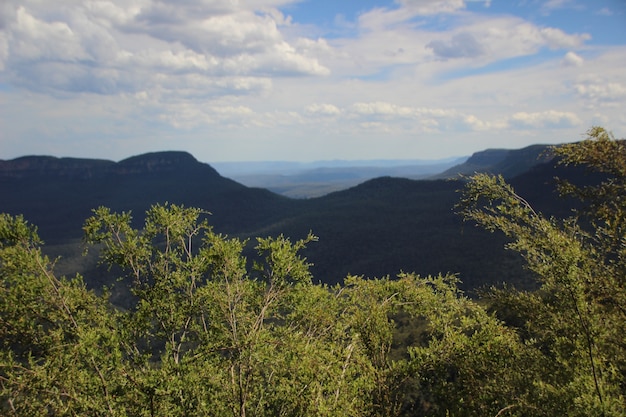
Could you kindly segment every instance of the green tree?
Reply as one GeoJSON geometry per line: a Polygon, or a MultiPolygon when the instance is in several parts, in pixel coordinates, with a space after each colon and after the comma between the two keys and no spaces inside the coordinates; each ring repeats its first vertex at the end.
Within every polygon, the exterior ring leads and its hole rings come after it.
{"type": "Polygon", "coordinates": [[[4,415],[208,416],[422,416],[529,415],[544,391],[530,383],[540,371],[536,343],[521,343],[519,335],[458,290],[455,276],[422,277],[412,274],[376,279],[348,276],[342,286],[313,285],[308,262],[298,253],[315,238],[312,234],[294,243],[283,236],[257,239],[254,260],[242,256],[248,242],[214,233],[207,221],[207,213],[199,209],[166,204],[151,207],[140,230],[133,227],[131,215],[100,208],[84,223],[86,241],[99,249],[102,262],[122,273],[122,283],[129,285],[135,302],[124,309],[114,309],[106,297],[87,291],[81,277],[56,279],[51,262],[42,255],[35,229],[20,217],[0,216],[0,313],[0,396],[4,415]],[[414,327],[410,344],[398,337],[398,320],[403,316],[414,327]]]}
{"type": "Polygon", "coordinates": [[[536,367],[530,371],[536,374],[534,400],[537,416],[558,414],[588,416],[617,416],[626,414],[625,391],[626,347],[623,336],[626,330],[625,275],[626,256],[625,223],[626,149],[623,141],[618,141],[602,128],[592,128],[583,142],[553,148],[560,164],[584,166],[595,173],[596,182],[590,185],[578,186],[562,180],[559,187],[562,193],[579,197],[585,206],[571,217],[564,219],[548,218],[537,212],[500,177],[478,174],[467,183],[461,205],[465,217],[492,231],[500,230],[512,239],[508,247],[522,254],[529,269],[535,273],[541,285],[540,290],[533,293],[511,290],[494,290],[488,295],[494,307],[512,324],[517,326],[527,345],[537,351],[536,367]]]}
{"type": "Polygon", "coordinates": [[[314,236],[292,243],[284,237],[258,239],[256,247],[260,259],[250,264],[242,254],[246,242],[214,234],[200,210],[172,205],[156,205],[149,210],[143,230],[132,229],[130,215],[111,213],[107,208],[99,208],[85,224],[87,241],[101,245],[104,262],[121,266],[133,281],[132,291],[138,300],[136,307],[125,315],[126,355],[134,361],[132,380],[139,392],[144,394],[134,411],[149,410],[149,415],[176,414],[212,415],[362,415],[368,399],[354,387],[369,378],[350,345],[350,338],[339,332],[337,321],[322,316],[336,313],[336,305],[327,289],[313,285],[306,260],[297,254],[314,236]],[[321,311],[311,301],[326,303],[328,311],[321,311]],[[332,327],[318,327],[323,320],[332,327]]]}
{"type": "Polygon", "coordinates": [[[41,242],[34,227],[21,218],[1,214],[0,219],[0,393],[2,400],[2,412],[6,415],[123,415],[123,405],[118,402],[116,392],[125,384],[119,372],[121,365],[121,355],[118,345],[120,335],[116,330],[116,315],[107,304],[106,299],[87,291],[80,275],[70,279],[57,279],[52,272],[52,264],[40,251],[41,242]]]}

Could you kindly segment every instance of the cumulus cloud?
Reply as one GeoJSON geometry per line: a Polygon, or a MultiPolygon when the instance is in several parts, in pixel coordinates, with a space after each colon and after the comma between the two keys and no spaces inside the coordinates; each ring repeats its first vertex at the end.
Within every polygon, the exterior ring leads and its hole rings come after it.
{"type": "Polygon", "coordinates": [[[470,29],[476,39],[480,39],[482,43],[489,52],[490,56],[502,58],[534,54],[542,48],[557,49],[571,49],[580,47],[591,37],[587,34],[568,34],[559,29],[546,27],[542,28],[519,18],[503,17],[475,23],[470,29]]]}
{"type": "Polygon", "coordinates": [[[209,88],[206,94],[218,93],[215,88],[227,86],[229,78],[235,76],[241,79],[259,78],[259,82],[243,82],[228,93],[237,94],[255,92],[260,84],[267,86],[265,78],[275,76],[316,76],[329,74],[329,69],[319,62],[310,48],[321,43],[300,38],[293,40],[286,38],[280,28],[290,22],[274,7],[287,2],[278,0],[260,0],[244,4],[227,0],[186,0],[182,2],[169,0],[85,0],[79,3],[69,0],[60,0],[49,5],[33,0],[3,2],[0,12],[0,68],[13,84],[37,91],[88,92],[103,94],[133,93],[149,89],[171,89],[171,93],[187,90],[190,82],[197,81],[196,89],[209,88]],[[307,44],[309,49],[299,47],[307,44]]]}
{"type": "Polygon", "coordinates": [[[612,105],[626,98],[626,85],[616,81],[604,79],[600,77],[589,77],[589,78],[581,80],[574,85],[574,89],[577,95],[590,105],[593,106],[603,106],[612,105]]]}
{"type": "Polygon", "coordinates": [[[154,0],[143,7],[136,17],[136,21],[144,23],[148,25],[166,25],[171,24],[176,25],[211,16],[227,15],[236,11],[236,3],[232,2],[218,1],[203,2],[195,1],[154,0]]]}
{"type": "Polygon", "coordinates": [[[551,128],[567,128],[579,126],[582,122],[578,116],[571,112],[564,112],[552,110],[540,112],[519,112],[512,115],[509,120],[511,126],[519,128],[530,128],[534,129],[551,128]]]}
{"type": "Polygon", "coordinates": [[[571,48],[578,47],[582,45],[584,41],[591,39],[590,35],[586,33],[573,35],[567,34],[560,29],[552,28],[542,28],[538,31],[540,36],[548,47],[552,49],[571,48]]]}
{"type": "Polygon", "coordinates": [[[545,48],[554,50],[563,49],[573,50],[582,47],[586,41],[592,37],[586,33],[567,33],[560,29],[549,27],[541,27],[518,17],[500,15],[502,16],[476,17],[468,18],[463,24],[448,34],[437,34],[437,38],[431,39],[425,43],[426,50],[431,51],[434,56],[442,61],[463,58],[467,58],[480,65],[504,59],[535,54],[545,48]]]}
{"type": "Polygon", "coordinates": [[[329,40],[319,37],[309,38],[290,28],[293,23],[276,8],[296,0],[257,0],[244,3],[228,0],[83,0],[77,4],[74,0],[61,0],[50,4],[32,0],[9,0],[2,5],[0,23],[0,69],[10,83],[34,90],[65,93],[88,92],[102,94],[134,93],[154,89],[184,96],[240,95],[257,93],[271,87],[269,80],[275,77],[326,76],[331,74],[330,66],[343,73],[364,71],[375,72],[394,65],[418,64],[425,61],[430,52],[443,60],[454,58],[477,58],[490,61],[534,52],[543,46],[575,48],[587,39],[586,35],[567,34],[557,29],[539,28],[529,23],[503,18],[491,18],[488,25],[479,21],[452,31],[450,36],[437,39],[409,22],[416,17],[463,10],[466,4],[461,0],[399,0],[395,9],[378,8],[359,15],[360,28],[372,31],[356,39],[329,40]],[[258,82],[238,83],[238,88],[226,89],[233,77],[242,80],[258,79],[258,82]]]}
{"type": "MultiPolygon", "coordinates": [[[[623,118],[619,110],[626,99],[626,82],[622,73],[625,47],[617,42],[599,47],[602,37],[587,46],[590,35],[564,28],[559,20],[539,17],[542,2],[525,2],[523,16],[520,7],[507,4],[485,13],[491,2],[479,0],[400,0],[361,5],[349,4],[354,14],[344,16],[348,23],[339,25],[337,16],[324,16],[326,23],[315,25],[313,16],[304,24],[288,16],[289,5],[302,0],[0,0],[0,124],[11,125],[5,136],[26,137],[36,119],[41,131],[54,129],[54,135],[37,134],[42,138],[63,137],[66,127],[80,125],[84,136],[95,137],[108,125],[115,126],[111,137],[163,136],[169,138],[188,135],[199,143],[209,137],[240,138],[236,145],[214,142],[239,152],[247,141],[299,136],[333,146],[345,139],[346,158],[368,136],[372,142],[385,138],[404,144],[464,137],[462,153],[492,137],[491,147],[504,136],[510,141],[539,137],[545,128],[547,140],[561,140],[591,121],[586,113],[605,114],[612,123],[623,118]],[[60,116],[57,108],[74,108],[60,116]],[[536,55],[536,59],[510,59],[536,55]],[[540,54],[548,48],[556,52],[540,54]]],[[[552,1],[549,9],[567,6],[564,2],[552,1]]],[[[386,146],[389,155],[407,152],[386,146]]],[[[284,147],[267,148],[265,158],[284,147]]],[[[431,145],[440,154],[441,142],[431,145]]]]}
{"type": "Polygon", "coordinates": [[[562,65],[568,67],[579,67],[583,65],[584,63],[584,59],[575,53],[570,51],[564,57],[561,62],[562,65]]]}
{"type": "Polygon", "coordinates": [[[11,42],[11,55],[22,62],[32,62],[40,60],[61,61],[70,61],[89,60],[89,55],[82,46],[80,36],[72,30],[67,23],[58,21],[46,22],[31,15],[22,7],[18,7],[15,14],[15,20],[11,36],[17,42],[11,42]]]}
{"type": "Polygon", "coordinates": [[[197,18],[185,20],[163,21],[142,21],[139,15],[128,30],[148,34],[152,37],[170,43],[180,43],[187,48],[199,53],[206,53],[221,57],[244,54],[258,54],[266,51],[282,41],[282,37],[275,21],[270,15],[260,15],[251,10],[241,10],[226,14],[213,14],[201,19],[197,18]]]}

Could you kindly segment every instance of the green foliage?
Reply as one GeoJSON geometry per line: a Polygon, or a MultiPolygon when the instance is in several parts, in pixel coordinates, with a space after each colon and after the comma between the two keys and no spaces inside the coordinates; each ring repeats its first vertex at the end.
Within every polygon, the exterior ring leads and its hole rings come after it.
{"type": "Polygon", "coordinates": [[[421,278],[413,274],[404,274],[395,279],[368,279],[352,276],[333,288],[313,284],[308,262],[298,254],[315,236],[292,242],[283,236],[256,239],[257,259],[249,261],[242,255],[247,242],[213,233],[202,210],[174,205],[155,205],[148,211],[143,229],[133,229],[131,215],[100,208],[85,223],[86,242],[98,246],[103,263],[120,267],[136,298],[135,306],[125,311],[114,310],[105,298],[86,290],[81,278],[55,279],[51,262],[41,255],[35,229],[21,218],[1,217],[2,322],[0,368],[2,411],[10,415],[120,415],[145,416],[168,415],[229,416],[366,416],[474,414],[486,411],[495,413],[515,397],[505,382],[510,379],[509,370],[523,347],[501,323],[459,292],[454,277],[421,278]],[[411,347],[398,345],[395,318],[401,315],[424,325],[411,347]],[[501,351],[497,370],[493,370],[487,356],[494,350],[501,351]]]}
{"type": "Polygon", "coordinates": [[[101,298],[86,290],[81,277],[59,280],[52,273],[50,261],[41,255],[40,242],[35,229],[21,218],[2,215],[0,219],[0,276],[2,283],[0,292],[0,377],[4,414],[36,416],[40,415],[81,413],[87,415],[115,415],[120,408],[114,393],[122,383],[119,372],[121,356],[118,347],[119,335],[115,328],[116,315],[108,306],[105,298],[101,298]]]}
{"type": "Polygon", "coordinates": [[[626,261],[624,225],[626,212],[623,200],[626,183],[626,150],[622,141],[616,141],[602,128],[593,128],[588,132],[589,138],[583,142],[554,148],[562,164],[580,164],[602,174],[597,184],[581,186],[561,181],[560,192],[577,196],[588,205],[575,216],[561,220],[545,217],[537,212],[500,177],[477,175],[467,184],[461,206],[463,214],[489,230],[500,230],[512,239],[508,247],[522,254],[529,269],[534,272],[541,284],[540,292],[532,293],[509,290],[493,290],[489,295],[495,308],[511,323],[518,327],[528,346],[535,349],[535,407],[544,414],[617,416],[626,413],[625,393],[626,345],[622,342],[626,329],[625,269],[626,261]]]}

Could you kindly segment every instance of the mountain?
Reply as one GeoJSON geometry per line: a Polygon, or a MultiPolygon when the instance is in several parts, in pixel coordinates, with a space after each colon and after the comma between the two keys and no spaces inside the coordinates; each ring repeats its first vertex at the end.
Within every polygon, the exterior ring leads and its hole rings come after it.
{"type": "MultiPolygon", "coordinates": [[[[469,291],[485,286],[507,282],[520,287],[531,288],[535,285],[530,273],[524,269],[521,257],[515,253],[504,249],[507,239],[499,234],[493,234],[464,222],[454,211],[460,196],[459,191],[465,184],[459,180],[446,180],[422,181],[399,178],[383,177],[367,181],[350,189],[307,201],[299,213],[263,231],[271,235],[283,233],[288,236],[303,237],[311,229],[319,238],[319,242],[310,245],[304,253],[313,264],[312,271],[316,279],[328,283],[340,282],[347,274],[361,275],[370,277],[393,276],[401,272],[417,272],[422,275],[458,272],[462,288],[469,291]]],[[[555,168],[548,164],[511,180],[512,185],[538,210],[551,214],[567,214],[567,210],[553,191],[555,168]]]]}
{"type": "Polygon", "coordinates": [[[33,156],[0,162],[0,194],[6,197],[0,203],[0,211],[16,214],[23,214],[31,222],[38,225],[42,238],[51,244],[82,236],[81,228],[83,221],[90,216],[92,209],[102,205],[117,211],[131,211],[140,217],[152,204],[167,202],[202,207],[212,212],[212,220],[220,231],[228,233],[245,231],[249,228],[257,228],[265,222],[271,222],[282,215],[281,207],[289,208],[290,200],[265,190],[246,187],[232,180],[222,177],[211,166],[199,162],[190,154],[183,152],[158,152],[133,157],[117,162],[97,160],[33,156]]]}
{"type": "MultiPolygon", "coordinates": [[[[464,289],[468,290],[505,281],[523,287],[533,286],[529,272],[524,270],[519,255],[503,249],[506,240],[498,234],[491,234],[462,221],[453,208],[460,198],[458,191],[463,187],[463,180],[413,180],[405,178],[382,177],[369,180],[349,189],[331,193],[319,198],[291,199],[260,188],[250,188],[222,176],[213,168],[182,152],[161,152],[136,156],[119,162],[43,157],[26,157],[0,163],[0,212],[23,214],[27,220],[39,226],[40,234],[46,242],[45,250],[52,256],[63,256],[58,265],[62,273],[82,271],[90,285],[97,287],[115,281],[109,272],[95,269],[95,258],[81,258],[81,225],[95,207],[106,206],[115,211],[133,211],[139,228],[143,214],[152,204],[167,202],[202,208],[212,213],[209,219],[216,232],[243,238],[283,234],[294,240],[305,237],[310,230],[319,237],[319,242],[311,243],[304,254],[311,263],[314,279],[331,284],[340,281],[348,274],[372,277],[397,274],[402,271],[425,274],[458,273],[464,289]]],[[[554,174],[566,178],[572,172],[562,168],[555,169],[552,162],[529,163],[541,153],[541,147],[532,147],[517,151],[488,151],[474,155],[472,165],[494,172],[516,172],[530,164],[530,168],[509,180],[516,188],[538,210],[551,214],[568,214],[567,208],[552,191],[554,174]]]]}
{"type": "Polygon", "coordinates": [[[89,159],[67,158],[59,158],[48,156],[27,156],[7,161],[0,160],[0,181],[20,180],[52,176],[56,178],[76,179],[80,178],[84,179],[98,177],[112,171],[116,164],[113,161],[89,159]]]}
{"type": "Polygon", "coordinates": [[[370,179],[385,176],[403,177],[416,179],[425,178],[441,172],[466,160],[467,157],[436,160],[360,160],[350,161],[336,160],[305,163],[279,161],[275,162],[224,162],[211,164],[222,174],[247,186],[265,188],[279,194],[294,198],[306,198],[319,197],[332,192],[350,188],[370,179]]]}
{"type": "Polygon", "coordinates": [[[506,178],[510,178],[523,173],[535,166],[539,164],[548,162],[552,160],[553,156],[550,152],[550,146],[546,145],[532,145],[521,149],[489,149],[475,153],[463,163],[459,164],[448,169],[441,173],[432,176],[431,179],[454,178],[464,175],[471,175],[477,172],[486,172],[494,174],[501,174],[506,178]]]}

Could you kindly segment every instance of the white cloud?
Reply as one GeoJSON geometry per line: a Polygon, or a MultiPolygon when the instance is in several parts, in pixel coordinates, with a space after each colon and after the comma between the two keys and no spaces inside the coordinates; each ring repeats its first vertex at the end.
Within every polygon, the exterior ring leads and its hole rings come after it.
{"type": "Polygon", "coordinates": [[[579,67],[583,65],[584,64],[584,60],[582,57],[571,51],[567,52],[563,59],[562,58],[561,64],[566,67],[570,66],[571,67],[579,67]]]}
{"type": "Polygon", "coordinates": [[[582,122],[578,116],[571,112],[564,112],[552,110],[540,112],[520,112],[513,114],[510,118],[510,123],[512,127],[537,129],[552,128],[566,128],[578,126],[582,124],[582,122]]]}
{"type": "Polygon", "coordinates": [[[341,113],[340,109],[334,105],[325,103],[319,104],[316,103],[311,105],[307,106],[306,111],[310,114],[317,114],[327,116],[335,116],[341,113]]]}
{"type": "Polygon", "coordinates": [[[352,113],[357,115],[391,117],[413,117],[417,115],[416,109],[404,106],[400,106],[386,102],[372,102],[366,103],[360,102],[352,105],[352,113]]]}
{"type": "Polygon", "coordinates": [[[574,49],[582,47],[586,40],[590,39],[589,34],[570,34],[556,28],[541,27],[518,17],[502,15],[489,17],[468,15],[459,26],[451,31],[442,33],[425,34],[425,36],[436,36],[425,43],[425,47],[437,59],[454,61],[455,59],[464,58],[456,64],[460,69],[469,65],[476,67],[482,66],[505,59],[535,54],[545,48],[556,50],[561,49],[574,49]]]}
{"type": "Polygon", "coordinates": [[[601,77],[591,76],[581,80],[574,85],[574,87],[576,94],[590,105],[598,106],[614,105],[622,100],[626,99],[626,85],[618,81],[610,80],[601,77]]]}
{"type": "Polygon", "coordinates": [[[81,37],[71,29],[67,23],[58,21],[46,22],[29,14],[24,7],[17,7],[15,21],[9,27],[13,29],[10,34],[11,55],[21,62],[28,63],[42,59],[57,61],[70,61],[89,60],[90,57],[81,45],[81,37]]]}
{"type": "Polygon", "coordinates": [[[465,0],[397,0],[397,2],[411,11],[412,13],[423,16],[445,13],[451,13],[465,8],[465,0]]]}
{"type": "MultiPolygon", "coordinates": [[[[625,49],[619,36],[603,47],[596,27],[588,26],[595,42],[588,42],[591,35],[567,29],[549,15],[540,17],[542,2],[509,5],[505,1],[495,11],[489,1],[471,3],[459,0],[405,0],[366,10],[351,3],[355,14],[341,18],[328,14],[323,25],[298,22],[298,14],[288,15],[294,0],[0,0],[0,131],[0,154],[22,138],[34,149],[74,137],[72,148],[91,152],[96,142],[80,138],[105,137],[118,142],[106,144],[123,158],[132,152],[118,144],[134,144],[133,154],[159,147],[205,150],[206,158],[310,158],[372,156],[399,157],[417,154],[424,157],[467,154],[489,146],[524,146],[530,141],[553,142],[574,138],[593,122],[601,121],[618,133],[626,128],[622,109],[626,100],[625,49]],[[242,154],[253,146],[257,153],[242,154]],[[149,144],[139,138],[151,137],[149,144]]],[[[552,1],[544,11],[576,5],[552,1]]],[[[602,20],[614,22],[617,17],[606,16],[602,20]]]]}
{"type": "Polygon", "coordinates": [[[283,28],[293,26],[292,21],[274,7],[290,1],[258,0],[253,8],[238,2],[223,0],[187,0],[180,2],[169,0],[85,0],[77,5],[73,0],[60,0],[57,9],[32,0],[26,0],[23,7],[13,3],[15,17],[0,34],[0,68],[7,68],[11,82],[33,90],[77,93],[81,91],[108,94],[130,93],[154,89],[188,97],[217,95],[231,77],[260,80],[231,90],[225,87],[223,94],[255,94],[270,88],[267,79],[288,76],[329,76],[332,70],[338,74],[368,75],[399,65],[421,65],[433,55],[442,58],[469,58],[479,65],[499,59],[533,53],[543,46],[554,47],[580,45],[586,35],[569,35],[556,29],[539,28],[523,21],[507,18],[465,19],[466,24],[444,36],[433,39],[433,35],[410,22],[415,16],[454,12],[465,9],[464,1],[399,1],[397,9],[374,9],[360,16],[360,28],[365,31],[358,38],[329,40],[319,37],[287,36],[283,28]],[[366,23],[379,16],[382,20],[376,24],[366,23]]]}
{"type": "Polygon", "coordinates": [[[560,29],[552,28],[542,28],[539,32],[546,45],[552,49],[573,48],[581,46],[584,41],[591,39],[591,36],[587,33],[572,35],[567,34],[560,29]]]}
{"type": "Polygon", "coordinates": [[[399,7],[395,8],[377,7],[370,10],[359,15],[358,20],[358,26],[361,30],[370,31],[377,31],[390,28],[418,17],[425,17],[434,16],[442,14],[451,14],[466,8],[466,1],[462,0],[396,0],[395,2],[399,7]]]}
{"type": "Polygon", "coordinates": [[[502,128],[502,123],[484,121],[472,114],[465,113],[452,108],[416,107],[399,105],[387,102],[357,102],[344,112],[351,118],[357,117],[371,123],[385,121],[391,122],[400,120],[411,121],[403,125],[409,130],[446,132],[444,131],[467,131],[497,129],[502,128]]]}
{"type": "Polygon", "coordinates": [[[329,69],[320,63],[311,48],[323,46],[323,42],[299,39],[292,42],[284,37],[279,27],[290,23],[273,5],[286,3],[282,1],[256,1],[257,8],[249,8],[239,3],[226,0],[207,1],[131,0],[125,1],[87,0],[77,3],[72,0],[59,0],[54,7],[32,0],[25,0],[21,6],[15,2],[2,4],[3,17],[0,23],[0,69],[4,70],[10,82],[35,91],[56,91],[64,93],[88,92],[102,94],[116,94],[154,89],[167,89],[172,93],[210,87],[203,95],[218,94],[214,88],[228,83],[233,75],[242,79],[259,78],[258,82],[239,84],[235,90],[241,93],[250,85],[249,92],[254,93],[259,85],[267,85],[265,78],[275,76],[317,76],[329,74],[329,69]],[[309,51],[299,45],[309,45],[309,51]]]}
{"type": "Polygon", "coordinates": [[[256,119],[260,117],[255,111],[246,106],[239,105],[235,106],[229,104],[225,102],[207,102],[204,106],[200,106],[184,101],[167,104],[167,111],[160,114],[158,119],[174,127],[187,130],[209,126],[214,126],[218,125],[222,128],[235,126],[238,128],[254,125],[256,119]]]}
{"type": "Polygon", "coordinates": [[[90,20],[104,27],[110,28],[115,26],[120,27],[129,23],[141,12],[141,2],[130,0],[125,1],[115,0],[95,0],[93,1],[86,1],[82,3],[85,11],[85,15],[90,17],[90,20]]]}
{"type": "Polygon", "coordinates": [[[330,74],[330,70],[326,67],[322,65],[315,59],[309,58],[301,54],[292,46],[286,42],[282,42],[275,45],[271,51],[266,56],[258,58],[258,65],[253,72],[257,72],[262,74],[293,75],[315,75],[322,76],[330,74]]]}
{"type": "Polygon", "coordinates": [[[494,57],[509,57],[525,55],[535,53],[544,47],[555,49],[580,47],[590,36],[586,34],[568,34],[559,29],[553,28],[541,28],[533,24],[518,18],[504,17],[476,23],[472,28],[475,37],[483,42],[494,57]]]}
{"type": "Polygon", "coordinates": [[[333,50],[326,39],[320,38],[314,40],[306,38],[299,38],[295,41],[294,45],[298,50],[306,54],[310,53],[315,56],[321,54],[332,54],[333,50]]]}
{"type": "Polygon", "coordinates": [[[257,15],[251,10],[243,10],[227,14],[210,15],[203,19],[178,20],[161,22],[145,21],[140,20],[141,16],[133,23],[132,30],[141,33],[145,33],[156,39],[162,40],[169,43],[180,43],[187,48],[197,52],[210,54],[221,57],[243,54],[255,54],[262,53],[281,41],[281,36],[276,23],[270,15],[257,15]]]}

